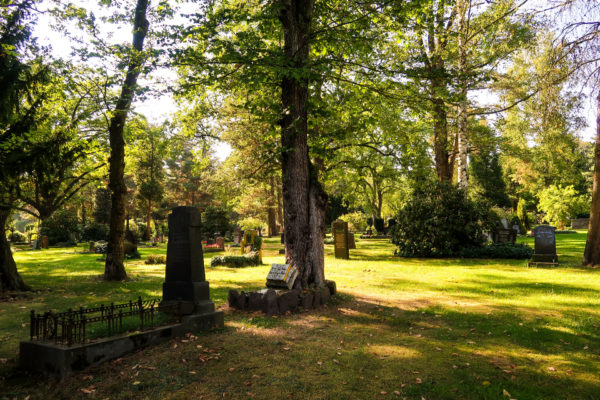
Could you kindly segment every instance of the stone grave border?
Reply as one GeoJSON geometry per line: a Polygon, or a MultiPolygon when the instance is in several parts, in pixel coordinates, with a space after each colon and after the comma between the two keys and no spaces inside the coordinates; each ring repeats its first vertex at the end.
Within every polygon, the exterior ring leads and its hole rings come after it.
{"type": "Polygon", "coordinates": [[[31,341],[21,341],[20,346],[20,352],[19,361],[21,366],[29,370],[47,375],[53,375],[62,378],[71,375],[74,371],[83,369],[87,367],[97,365],[133,352],[148,346],[167,341],[175,337],[180,337],[189,332],[194,332],[224,328],[223,312],[216,313],[198,314],[183,316],[181,323],[168,325],[141,332],[98,340],[93,342],[68,346],[45,342],[31,341]]]}
{"type": "Polygon", "coordinates": [[[335,295],[337,291],[335,282],[330,280],[326,280],[326,286],[316,290],[308,289],[304,290],[294,289],[290,290],[282,289],[274,289],[270,288],[255,292],[239,292],[233,289],[229,291],[228,298],[229,307],[244,311],[261,311],[270,316],[275,315],[282,315],[302,308],[307,310],[320,307],[328,302],[331,296],[335,295]]]}

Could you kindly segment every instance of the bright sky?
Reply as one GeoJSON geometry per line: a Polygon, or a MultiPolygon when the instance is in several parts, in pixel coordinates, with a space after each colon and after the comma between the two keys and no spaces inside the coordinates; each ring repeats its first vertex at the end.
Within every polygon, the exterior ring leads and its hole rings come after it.
{"type": "MultiPolygon", "coordinates": [[[[41,15],[38,19],[34,33],[38,38],[39,44],[50,46],[55,57],[66,59],[70,58],[72,43],[62,34],[51,29],[49,16],[41,15]]],[[[166,94],[159,97],[150,97],[144,100],[136,100],[133,106],[136,112],[143,114],[152,122],[159,123],[170,118],[177,109],[173,96],[166,94]]],[[[596,111],[595,98],[584,92],[584,115],[589,125],[579,134],[584,140],[592,141],[595,136],[595,127],[596,111]]],[[[131,29],[118,29],[112,32],[112,42],[127,43],[131,41],[131,29]]],[[[223,161],[231,153],[231,147],[225,143],[218,143],[215,147],[216,157],[223,161]]],[[[77,1],[78,6],[88,6],[96,13],[102,12],[95,1],[89,0],[77,1]]],[[[176,79],[175,71],[154,71],[164,79],[176,79]]],[[[489,94],[482,97],[494,102],[494,97],[489,94]]],[[[483,100],[479,94],[476,99],[483,100]]]]}

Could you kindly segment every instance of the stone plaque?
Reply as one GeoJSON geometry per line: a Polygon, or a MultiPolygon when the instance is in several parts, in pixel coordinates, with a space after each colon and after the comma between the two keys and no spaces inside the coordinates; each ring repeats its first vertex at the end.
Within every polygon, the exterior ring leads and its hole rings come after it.
{"type": "Polygon", "coordinates": [[[220,236],[215,239],[216,243],[222,251],[224,248],[225,242],[225,238],[220,236]]]}
{"type": "Polygon", "coordinates": [[[334,252],[335,258],[349,259],[348,227],[348,223],[341,220],[337,220],[332,223],[332,234],[334,241],[334,252]]]}
{"type": "Polygon", "coordinates": [[[209,285],[205,278],[204,262],[202,248],[201,215],[198,209],[194,207],[182,207],[174,208],[168,217],[169,237],[167,251],[165,281],[163,285],[163,302],[176,301],[182,301],[192,303],[191,312],[214,312],[214,305],[209,297],[209,285]]]}
{"type": "Polygon", "coordinates": [[[267,276],[266,287],[280,287],[284,288],[291,289],[293,286],[298,274],[297,269],[292,267],[288,264],[273,264],[267,276]]]}

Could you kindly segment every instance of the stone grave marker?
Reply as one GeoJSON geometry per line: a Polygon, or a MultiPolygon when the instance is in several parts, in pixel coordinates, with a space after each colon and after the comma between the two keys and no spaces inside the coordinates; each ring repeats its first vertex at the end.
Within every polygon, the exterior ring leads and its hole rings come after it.
{"type": "Polygon", "coordinates": [[[41,248],[44,249],[48,249],[49,247],[49,240],[47,236],[42,236],[41,241],[41,248]]]}
{"type": "Polygon", "coordinates": [[[517,231],[510,229],[504,227],[504,224],[498,224],[492,233],[492,239],[495,244],[503,244],[510,243],[514,244],[516,241],[517,231]]]}
{"type": "Polygon", "coordinates": [[[238,227],[237,227],[234,229],[233,240],[235,244],[240,244],[241,240],[241,229],[238,227]]]}
{"type": "Polygon", "coordinates": [[[296,268],[292,267],[288,264],[273,264],[267,276],[266,286],[270,288],[279,288],[292,289],[295,281],[298,275],[298,272],[296,268]]]}
{"type": "Polygon", "coordinates": [[[214,305],[209,296],[209,284],[205,278],[204,261],[202,247],[201,215],[198,209],[194,207],[181,206],[174,208],[168,218],[169,235],[167,249],[165,282],[163,284],[163,303],[167,303],[182,300],[185,304],[184,310],[185,314],[214,312],[214,305]]]}
{"type": "Polygon", "coordinates": [[[348,227],[348,223],[341,220],[337,220],[332,223],[332,234],[334,241],[334,252],[335,258],[349,259],[348,227]]]}
{"type": "Polygon", "coordinates": [[[354,234],[353,232],[349,232],[348,237],[348,248],[351,249],[356,249],[356,246],[354,234]]]}
{"type": "Polygon", "coordinates": [[[222,251],[223,249],[224,251],[225,239],[225,238],[220,236],[215,239],[216,243],[222,251]]]}
{"type": "Polygon", "coordinates": [[[541,225],[534,228],[532,232],[535,238],[534,250],[534,254],[529,264],[539,264],[537,263],[558,265],[558,258],[556,252],[555,227],[547,225],[541,225]]]}

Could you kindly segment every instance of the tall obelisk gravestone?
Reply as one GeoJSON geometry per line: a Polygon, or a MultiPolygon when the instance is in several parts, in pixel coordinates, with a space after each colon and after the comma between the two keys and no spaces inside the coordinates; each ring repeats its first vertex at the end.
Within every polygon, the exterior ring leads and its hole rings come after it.
{"type": "Polygon", "coordinates": [[[215,312],[214,304],[209,297],[209,284],[205,278],[204,262],[203,258],[201,228],[201,214],[197,208],[181,206],[174,208],[168,218],[169,233],[168,238],[165,281],[163,285],[163,304],[175,301],[182,301],[184,314],[215,312]]]}

